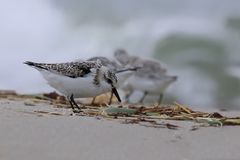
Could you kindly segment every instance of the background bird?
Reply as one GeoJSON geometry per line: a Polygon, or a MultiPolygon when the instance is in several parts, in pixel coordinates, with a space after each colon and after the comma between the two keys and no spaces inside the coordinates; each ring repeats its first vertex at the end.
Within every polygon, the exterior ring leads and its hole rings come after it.
{"type": "Polygon", "coordinates": [[[124,88],[128,93],[126,95],[126,101],[129,101],[130,97],[135,90],[143,92],[143,95],[139,102],[142,103],[148,94],[159,95],[158,103],[160,104],[162,101],[164,92],[168,87],[171,84],[177,80],[177,76],[171,76],[167,75],[167,69],[163,68],[159,61],[148,59],[141,58],[137,56],[133,56],[129,55],[126,51],[122,49],[119,49],[115,51],[114,56],[118,61],[120,63],[123,65],[140,66],[141,68],[135,72],[133,76],[129,78],[124,88]]]}

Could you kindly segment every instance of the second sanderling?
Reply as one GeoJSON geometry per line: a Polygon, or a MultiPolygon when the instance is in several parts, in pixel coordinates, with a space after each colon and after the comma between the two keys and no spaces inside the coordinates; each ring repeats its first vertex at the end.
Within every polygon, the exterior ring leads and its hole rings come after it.
{"type": "Polygon", "coordinates": [[[132,56],[128,54],[125,50],[121,49],[119,49],[115,51],[114,55],[117,60],[123,65],[140,66],[142,67],[133,75],[133,76],[128,79],[128,82],[124,88],[124,89],[128,91],[128,93],[126,96],[126,100],[129,101],[129,99],[134,90],[142,91],[144,93],[142,98],[141,98],[139,102],[142,103],[147,94],[150,94],[159,95],[159,98],[158,103],[160,104],[162,101],[164,92],[168,87],[171,84],[177,80],[177,76],[171,76],[167,75],[167,69],[163,68],[159,61],[148,59],[144,59],[136,56],[132,56]]]}
{"type": "Polygon", "coordinates": [[[94,97],[107,92],[112,91],[117,98],[120,103],[121,101],[116,86],[118,81],[115,73],[111,71],[108,67],[102,65],[98,59],[97,61],[83,61],[64,63],[49,64],[43,63],[36,63],[28,61],[24,63],[35,68],[40,72],[47,81],[50,86],[51,86],[64,95],[68,100],[73,110],[76,111],[75,106],[80,112],[80,108],[73,98],[79,98],[94,97]]]}
{"type": "MultiPolygon", "coordinates": [[[[117,62],[117,61],[110,59],[106,57],[98,56],[90,58],[89,57],[88,61],[97,61],[97,60],[101,61],[102,65],[107,67],[113,72],[114,72],[118,79],[116,86],[117,88],[121,88],[129,77],[130,77],[141,67],[134,67],[126,65],[123,66],[122,64],[117,62]]],[[[111,104],[112,102],[112,98],[113,94],[111,91],[111,96],[108,104],[111,104]]],[[[93,104],[95,100],[95,96],[92,102],[92,104],[93,104]]]]}

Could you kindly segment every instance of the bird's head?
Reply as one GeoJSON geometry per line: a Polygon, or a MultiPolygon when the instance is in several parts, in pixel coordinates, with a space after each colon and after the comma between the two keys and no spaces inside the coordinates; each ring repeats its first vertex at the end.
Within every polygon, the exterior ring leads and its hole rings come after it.
{"type": "Polygon", "coordinates": [[[117,90],[117,83],[118,81],[116,76],[115,73],[110,70],[106,67],[102,67],[102,70],[104,70],[104,74],[103,74],[104,76],[103,77],[106,82],[106,83],[110,85],[112,89],[112,91],[117,98],[120,103],[121,101],[121,100],[117,90]]]}

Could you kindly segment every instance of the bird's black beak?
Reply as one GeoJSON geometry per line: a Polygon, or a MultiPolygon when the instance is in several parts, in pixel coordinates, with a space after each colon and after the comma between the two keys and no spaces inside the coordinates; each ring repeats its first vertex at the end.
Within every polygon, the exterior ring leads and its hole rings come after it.
{"type": "Polygon", "coordinates": [[[121,99],[116,88],[114,87],[112,87],[112,91],[118,100],[120,103],[121,101],[121,99]]]}

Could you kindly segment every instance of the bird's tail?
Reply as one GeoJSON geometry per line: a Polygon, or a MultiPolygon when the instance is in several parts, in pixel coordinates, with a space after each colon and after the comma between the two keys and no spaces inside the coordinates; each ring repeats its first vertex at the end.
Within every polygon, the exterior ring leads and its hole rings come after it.
{"type": "Polygon", "coordinates": [[[30,62],[32,61],[27,61],[23,63],[33,67],[37,69],[47,69],[43,66],[45,65],[41,63],[30,62]]]}

